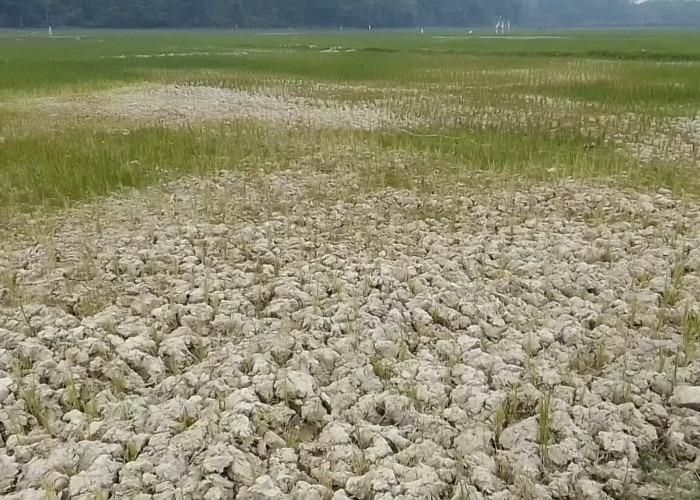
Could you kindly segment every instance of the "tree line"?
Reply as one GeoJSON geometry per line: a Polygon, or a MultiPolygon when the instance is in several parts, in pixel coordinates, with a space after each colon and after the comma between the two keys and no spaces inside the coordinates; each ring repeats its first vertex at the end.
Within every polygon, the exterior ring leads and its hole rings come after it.
{"type": "Polygon", "coordinates": [[[626,0],[0,0],[0,27],[32,27],[61,26],[107,28],[150,28],[221,27],[260,28],[365,27],[458,26],[492,26],[501,16],[516,25],[537,26],[637,25],[675,25],[700,24],[700,1],[682,1],[652,0],[638,5],[626,0]]]}

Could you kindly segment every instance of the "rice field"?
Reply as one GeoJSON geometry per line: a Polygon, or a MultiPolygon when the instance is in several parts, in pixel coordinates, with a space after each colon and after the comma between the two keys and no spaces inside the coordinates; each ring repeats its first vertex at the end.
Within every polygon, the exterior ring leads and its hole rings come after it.
{"type": "Polygon", "coordinates": [[[433,154],[446,161],[459,161],[465,170],[479,169],[538,180],[570,177],[601,178],[694,191],[698,125],[694,117],[700,102],[698,54],[689,50],[698,40],[697,33],[652,31],[522,33],[516,38],[438,31],[421,36],[410,32],[280,33],[196,32],[64,32],[51,39],[33,33],[0,32],[0,121],[3,206],[21,210],[78,201],[81,197],[154,182],[171,172],[198,172],[256,162],[276,163],[275,150],[313,146],[325,143],[366,144],[383,151],[404,150],[433,154]],[[285,116],[263,106],[261,113],[236,112],[235,107],[255,108],[258,97],[277,100],[277,108],[302,100],[307,111],[285,116]],[[323,114],[331,115],[324,126],[339,118],[338,126],[314,130],[284,126],[309,119],[309,110],[318,106],[316,125],[323,114]],[[233,108],[216,113],[217,101],[226,90],[245,94],[233,108]],[[360,109],[366,123],[343,127],[360,109]],[[158,90],[171,89],[154,106],[146,104],[158,90]],[[206,96],[190,97],[187,88],[202,95],[204,89],[217,89],[206,96]],[[218,136],[236,136],[232,141],[219,141],[218,136]],[[271,136],[274,147],[259,136],[271,136]],[[177,144],[165,150],[159,144],[177,144]]]}
{"type": "Polygon", "coordinates": [[[0,496],[4,498],[209,498],[691,499],[700,497],[700,231],[700,32],[654,30],[517,30],[499,37],[485,30],[261,32],[245,31],[57,31],[52,38],[41,32],[0,30],[0,496]]]}

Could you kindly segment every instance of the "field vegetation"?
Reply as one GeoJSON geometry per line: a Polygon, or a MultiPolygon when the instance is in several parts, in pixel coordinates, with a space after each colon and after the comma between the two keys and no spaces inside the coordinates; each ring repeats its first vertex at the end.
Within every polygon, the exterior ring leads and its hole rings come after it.
{"type": "Polygon", "coordinates": [[[442,31],[420,36],[410,32],[366,34],[296,33],[276,34],[105,32],[69,32],[52,40],[1,31],[0,86],[2,122],[2,206],[29,210],[44,205],[65,205],[86,195],[107,193],[123,187],[140,187],[174,173],[200,172],[263,163],[280,163],[277,156],[290,157],[290,149],[325,142],[362,143],[383,150],[405,149],[435,154],[444,161],[459,161],[464,170],[479,169],[538,180],[575,176],[694,192],[697,181],[693,174],[698,156],[692,119],[700,103],[700,67],[692,48],[700,40],[695,32],[568,32],[524,33],[524,38],[501,38],[442,31]],[[96,97],[115,89],[145,85],[207,86],[251,93],[279,92],[287,98],[320,99],[334,106],[368,107],[396,118],[394,123],[371,130],[326,129],[322,131],[284,128],[268,121],[252,123],[245,119],[207,120],[171,126],[128,114],[106,117],[89,107],[96,97]],[[76,106],[53,104],[71,99],[76,106]]]}

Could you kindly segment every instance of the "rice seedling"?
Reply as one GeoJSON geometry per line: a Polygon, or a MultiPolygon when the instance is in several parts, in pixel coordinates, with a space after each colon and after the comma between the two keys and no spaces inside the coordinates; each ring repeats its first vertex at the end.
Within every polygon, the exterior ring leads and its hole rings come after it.
{"type": "Polygon", "coordinates": [[[124,450],[124,462],[130,462],[136,460],[140,454],[140,450],[138,444],[132,440],[131,440],[126,443],[124,450]]]}
{"type": "Polygon", "coordinates": [[[180,413],[177,417],[177,422],[179,425],[180,431],[183,432],[193,425],[198,419],[190,415],[186,407],[183,407],[180,413]]]}
{"type": "Polygon", "coordinates": [[[682,341],[681,350],[683,354],[683,365],[687,366],[690,362],[694,360],[697,350],[697,342],[700,337],[700,316],[694,313],[686,313],[683,318],[681,327],[682,335],[682,341]]]}
{"type": "Polygon", "coordinates": [[[606,365],[608,357],[606,349],[605,341],[601,340],[598,344],[595,352],[594,359],[594,367],[597,372],[600,373],[606,365]]]}
{"type": "Polygon", "coordinates": [[[671,278],[674,289],[680,289],[682,286],[683,279],[685,272],[685,264],[681,259],[673,266],[671,273],[671,278]]]}
{"type": "Polygon", "coordinates": [[[374,374],[384,383],[390,381],[393,376],[393,370],[386,359],[378,355],[372,357],[371,363],[373,368],[374,374]]]}
{"type": "Polygon", "coordinates": [[[494,410],[491,419],[492,428],[494,435],[494,442],[498,447],[501,434],[507,426],[508,422],[508,410],[505,402],[498,405],[494,410]]]}
{"type": "Polygon", "coordinates": [[[301,444],[301,434],[298,429],[294,428],[289,428],[285,430],[282,436],[285,442],[285,446],[294,450],[298,450],[301,444]]]}
{"type": "Polygon", "coordinates": [[[157,356],[159,350],[163,340],[163,336],[158,330],[155,325],[151,325],[148,329],[149,338],[152,340],[153,344],[151,351],[151,355],[157,356]]]}
{"type": "Polygon", "coordinates": [[[662,292],[662,304],[668,307],[672,307],[675,306],[679,299],[679,292],[677,288],[670,284],[666,284],[662,292]]]}
{"type": "Polygon", "coordinates": [[[40,394],[36,385],[31,385],[20,390],[20,397],[24,402],[26,407],[26,411],[35,418],[36,422],[49,433],[51,432],[51,414],[49,410],[46,406],[40,394]]]}
{"type": "Polygon", "coordinates": [[[537,443],[539,444],[541,458],[546,461],[547,451],[551,438],[551,425],[550,421],[551,413],[551,394],[546,394],[541,400],[539,406],[537,443]]]}
{"type": "Polygon", "coordinates": [[[516,475],[512,465],[510,463],[506,458],[500,455],[497,455],[495,460],[496,464],[496,470],[495,472],[497,477],[509,485],[513,485],[516,479],[516,475]]]}
{"type": "Polygon", "coordinates": [[[44,479],[42,479],[40,483],[44,494],[44,497],[48,500],[58,500],[58,491],[54,482],[44,479]]]}
{"type": "Polygon", "coordinates": [[[423,412],[424,402],[420,398],[420,394],[418,386],[415,384],[409,384],[405,390],[405,394],[408,398],[411,405],[419,411],[423,412]]]}
{"type": "Polygon", "coordinates": [[[353,457],[352,464],[353,470],[356,475],[361,476],[365,474],[369,471],[372,464],[365,456],[364,453],[355,453],[353,457]]]}

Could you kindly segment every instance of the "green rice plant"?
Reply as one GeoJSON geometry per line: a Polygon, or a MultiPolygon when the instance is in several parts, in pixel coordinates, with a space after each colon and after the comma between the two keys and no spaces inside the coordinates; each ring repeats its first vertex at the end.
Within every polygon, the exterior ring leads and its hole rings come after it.
{"type": "Polygon", "coordinates": [[[550,420],[551,414],[551,395],[549,392],[541,399],[539,404],[538,427],[537,443],[539,444],[541,458],[546,461],[547,454],[547,450],[551,440],[551,424],[550,420]]]}
{"type": "Polygon", "coordinates": [[[283,433],[283,438],[285,442],[285,446],[292,449],[297,450],[300,448],[301,442],[301,435],[298,429],[292,428],[287,428],[283,433]]]}
{"type": "Polygon", "coordinates": [[[660,349],[659,347],[658,363],[657,372],[660,373],[665,373],[666,364],[667,360],[667,351],[662,346],[660,349]]]}
{"type": "Polygon", "coordinates": [[[2,285],[5,290],[5,294],[0,297],[4,299],[8,305],[13,306],[21,302],[22,297],[21,288],[18,282],[18,273],[7,270],[0,271],[0,285],[2,285]]]}
{"type": "Polygon", "coordinates": [[[685,263],[680,259],[673,267],[671,273],[671,280],[674,288],[679,290],[682,286],[682,282],[685,272],[685,263]]]}
{"type": "Polygon", "coordinates": [[[38,424],[48,432],[51,433],[51,414],[49,410],[46,406],[39,393],[36,384],[33,384],[28,387],[20,389],[20,398],[25,404],[27,412],[34,417],[38,424]]]}
{"type": "Polygon", "coordinates": [[[605,342],[606,341],[602,340],[598,342],[594,357],[594,368],[599,374],[603,369],[607,363],[608,358],[606,348],[605,342]]]}
{"type": "Polygon", "coordinates": [[[662,304],[668,307],[672,307],[676,305],[678,301],[679,297],[679,291],[673,286],[667,283],[662,292],[662,304]]]}
{"type": "Polygon", "coordinates": [[[83,411],[83,407],[82,403],[80,399],[80,394],[73,376],[70,372],[66,378],[65,378],[63,383],[65,388],[65,397],[69,406],[75,410],[83,411]]]}
{"type": "Polygon", "coordinates": [[[508,410],[506,402],[503,402],[496,406],[492,414],[491,421],[492,428],[494,435],[494,441],[498,447],[499,445],[500,436],[507,426],[508,422],[508,410]]]}
{"type": "Polygon", "coordinates": [[[406,388],[404,392],[407,397],[414,408],[415,408],[422,413],[424,404],[420,397],[418,386],[414,384],[409,384],[406,388]]]}
{"type": "Polygon", "coordinates": [[[383,382],[389,382],[393,376],[393,370],[388,363],[386,359],[378,355],[374,355],[371,360],[372,365],[374,374],[383,382]]]}
{"type": "Polygon", "coordinates": [[[635,276],[635,284],[640,287],[646,287],[650,282],[653,277],[651,273],[647,271],[643,271],[635,276]]]}
{"type": "Polygon", "coordinates": [[[496,464],[496,476],[508,485],[513,485],[516,479],[516,475],[512,465],[510,463],[505,457],[501,455],[497,455],[495,460],[496,464]]]}
{"type": "Polygon", "coordinates": [[[111,384],[114,390],[116,395],[121,398],[127,394],[130,385],[126,378],[124,374],[121,370],[114,370],[110,378],[111,384]]]}
{"type": "Polygon", "coordinates": [[[151,351],[151,356],[157,356],[161,345],[163,340],[163,336],[154,325],[150,325],[148,329],[149,338],[152,340],[153,344],[151,351]]]}
{"type": "Polygon", "coordinates": [[[12,376],[17,382],[21,382],[24,376],[30,373],[32,368],[34,364],[33,360],[27,357],[20,354],[12,359],[10,367],[12,376]]]}
{"type": "Polygon", "coordinates": [[[365,457],[364,453],[359,452],[353,455],[352,465],[353,471],[357,476],[362,476],[369,472],[371,466],[371,462],[365,457]]]}
{"type": "Polygon", "coordinates": [[[82,411],[86,414],[89,422],[99,418],[101,415],[101,410],[97,401],[97,392],[95,386],[87,381],[80,384],[80,399],[78,403],[80,406],[82,411]]]}
{"type": "MultiPolygon", "coordinates": [[[[54,211],[130,188],[140,189],[186,175],[208,175],[220,170],[287,169],[293,157],[295,169],[330,173],[353,167],[363,180],[357,192],[344,188],[341,199],[354,199],[364,191],[403,189],[422,195],[440,196],[461,183],[493,190],[567,179],[654,191],[663,186],[691,198],[700,194],[697,147],[682,159],[677,145],[689,146],[680,133],[658,129],[658,125],[696,112],[700,103],[700,56],[697,32],[561,31],[561,38],[547,40],[535,36],[514,40],[421,37],[405,32],[387,32],[343,34],[327,32],[294,33],[295,41],[282,48],[279,36],[209,31],[174,32],[80,32],[76,39],[18,41],[0,31],[0,221],[0,234],[16,213],[54,211]],[[267,119],[238,119],[179,124],[130,117],[97,119],[99,109],[89,108],[90,120],[45,110],[49,97],[67,100],[68,108],[96,105],[85,95],[104,90],[109,101],[113,89],[136,82],[154,85],[190,84],[255,93],[276,92],[282,86],[291,97],[318,98],[324,105],[369,107],[380,116],[411,117],[408,123],[390,120],[384,126],[367,130],[331,126],[287,128],[267,119]],[[657,131],[663,135],[658,155],[640,168],[638,155],[657,131]],[[318,53],[319,48],[341,45],[356,51],[347,53],[318,53]],[[174,51],[174,57],[145,58],[135,56],[174,51]],[[229,53],[240,48],[257,52],[253,55],[229,53]],[[353,152],[345,158],[335,152],[345,147],[353,152]],[[695,61],[691,64],[665,64],[660,61],[695,61]],[[639,52],[639,39],[644,40],[645,52],[639,52]]],[[[3,272],[0,303],[18,307],[30,334],[34,334],[26,297],[15,276],[3,272]]],[[[423,203],[412,217],[450,222],[452,231],[463,219],[458,206],[423,203]]],[[[661,300],[669,309],[678,305],[686,272],[680,259],[673,267],[661,300]]],[[[236,217],[230,206],[207,191],[202,198],[206,214],[223,222],[236,217]]],[[[79,317],[90,317],[110,304],[110,298],[93,293],[81,298],[75,309],[79,317]]],[[[682,328],[682,363],[695,356],[696,335],[682,328]]],[[[590,225],[625,222],[599,208],[584,217],[590,225]]],[[[82,257],[80,279],[92,279],[99,272],[90,251],[82,257]]],[[[312,201],[322,204],[334,199],[319,181],[310,188],[312,201]]],[[[600,343],[591,362],[597,372],[605,368],[605,345],[600,343]]],[[[228,259],[255,257],[247,242],[239,250],[228,251],[228,259]]],[[[381,245],[374,230],[358,230],[376,252],[381,245]]],[[[657,224],[653,215],[626,220],[636,227],[657,224]]],[[[292,210],[278,202],[265,190],[267,210],[292,210]]],[[[412,343],[399,341],[400,360],[409,359],[412,343]]],[[[639,326],[641,311],[630,306],[629,327],[639,326]]],[[[423,288],[414,276],[404,285],[416,296],[423,288]]],[[[674,230],[672,243],[682,242],[686,229],[680,222],[674,230]]],[[[177,360],[167,359],[169,373],[178,374],[185,368],[177,360]]],[[[507,227],[514,238],[522,220],[510,216],[507,227]]],[[[614,252],[607,246],[598,257],[604,263],[614,261],[614,252]]],[[[211,259],[214,249],[199,247],[195,251],[201,259],[211,259]]],[[[271,296],[252,299],[261,315],[271,296]]],[[[346,328],[359,345],[359,320],[346,328]]],[[[382,380],[392,377],[382,364],[372,367],[382,380]]],[[[666,326],[661,315],[651,334],[658,337],[666,326]]],[[[158,354],[162,335],[152,334],[154,356],[158,354]]],[[[635,277],[636,286],[647,287],[651,275],[635,277]]],[[[180,276],[180,263],[175,259],[166,271],[180,276]]],[[[285,272],[278,258],[271,269],[275,277],[285,272]]],[[[330,287],[333,295],[341,295],[343,285],[334,280],[330,287]]],[[[500,272],[510,272],[506,256],[500,256],[500,272]]],[[[555,301],[560,293],[548,286],[546,297],[555,301]]],[[[110,264],[115,276],[124,273],[115,260],[110,264]]],[[[433,322],[449,326],[437,310],[433,322]]],[[[157,275],[157,265],[148,262],[148,274],[157,275]]],[[[205,284],[207,304],[217,306],[205,284]]],[[[315,295],[313,307],[321,309],[322,296],[315,295]]],[[[365,296],[372,292],[371,282],[363,282],[365,296]]],[[[529,373],[534,353],[529,351],[527,363],[529,373]]],[[[311,114],[326,112],[318,105],[311,114]]],[[[207,354],[193,353],[201,361],[207,354]]]]}
{"type": "Polygon", "coordinates": [[[683,360],[684,366],[688,364],[695,359],[697,348],[697,343],[700,338],[700,316],[697,314],[688,312],[684,315],[681,326],[682,336],[682,345],[681,349],[683,354],[683,360]]]}
{"type": "Polygon", "coordinates": [[[177,417],[177,421],[180,427],[180,431],[183,432],[193,425],[197,420],[196,418],[190,415],[186,407],[184,405],[180,413],[177,417]]]}
{"type": "Polygon", "coordinates": [[[140,450],[138,445],[134,440],[129,440],[126,444],[124,448],[124,462],[130,462],[136,460],[140,454],[140,450]]]}
{"type": "Polygon", "coordinates": [[[519,498],[523,500],[536,500],[535,485],[533,481],[529,478],[525,477],[519,477],[517,482],[518,484],[518,488],[519,498]]]}
{"type": "Polygon", "coordinates": [[[47,479],[42,479],[40,484],[44,494],[45,500],[57,500],[59,499],[58,495],[58,491],[54,482],[46,480],[47,479]]]}
{"type": "Polygon", "coordinates": [[[677,386],[678,382],[678,368],[681,364],[681,354],[680,350],[676,350],[673,367],[671,384],[672,382],[672,392],[674,392],[677,386]]]}
{"type": "Polygon", "coordinates": [[[209,342],[204,339],[200,337],[200,339],[193,345],[192,349],[192,353],[199,363],[203,362],[208,357],[210,349],[209,342]]]}

